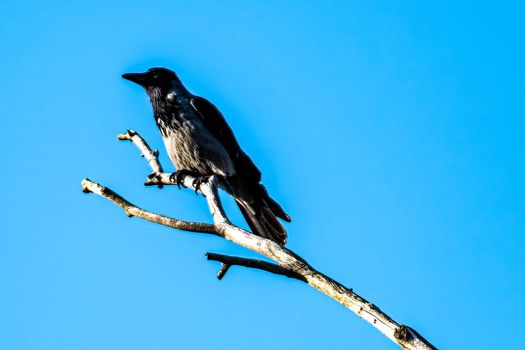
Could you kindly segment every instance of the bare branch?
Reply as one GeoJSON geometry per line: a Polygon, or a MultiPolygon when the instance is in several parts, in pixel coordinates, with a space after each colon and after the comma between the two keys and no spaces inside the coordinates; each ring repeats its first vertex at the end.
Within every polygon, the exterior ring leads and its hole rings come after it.
{"type": "Polygon", "coordinates": [[[158,150],[152,150],[148,144],[138,133],[133,130],[127,130],[127,132],[123,134],[120,134],[116,137],[120,140],[125,140],[132,141],[137,147],[141,152],[141,157],[143,157],[147,160],[149,164],[152,169],[152,173],[148,174],[146,182],[143,185],[150,186],[157,186],[161,188],[165,185],[176,185],[170,179],[171,174],[165,173],[158,159],[159,154],[158,150]]]}
{"type": "Polygon", "coordinates": [[[221,263],[221,267],[217,274],[217,279],[222,280],[222,279],[225,275],[231,266],[223,263],[222,265],[221,263]]]}
{"type": "Polygon", "coordinates": [[[222,236],[221,233],[217,231],[215,225],[204,223],[200,223],[184,221],[172,218],[145,210],[133,204],[110,189],[92,181],[86,178],[82,182],[82,191],[86,193],[95,193],[113,202],[124,209],[127,216],[132,217],[134,216],[145,220],[174,228],[185,231],[204,233],[222,236]]]}
{"type": "Polygon", "coordinates": [[[148,162],[153,170],[154,173],[164,173],[163,169],[158,159],[158,154],[159,154],[158,150],[152,151],[148,144],[138,133],[133,130],[127,130],[126,134],[120,134],[116,137],[120,140],[128,140],[133,142],[141,151],[141,156],[145,158],[148,162]]]}
{"type": "MultiPolygon", "coordinates": [[[[274,264],[261,260],[230,256],[220,254],[212,253],[207,253],[206,256],[208,260],[223,262],[221,269],[219,273],[226,267],[229,268],[234,265],[263,270],[271,273],[285,276],[291,278],[297,279],[307,283],[307,280],[301,275],[292,271],[285,269],[278,265],[274,264]]],[[[224,273],[223,274],[216,276],[221,280],[224,273]]]]}
{"type": "MultiPolygon", "coordinates": [[[[128,216],[134,216],[177,229],[217,235],[237,244],[260,254],[278,263],[272,264],[264,261],[227,256],[209,253],[207,259],[219,261],[223,263],[217,277],[221,279],[232,264],[236,265],[260,269],[304,281],[314,288],[334,299],[368,322],[386,336],[404,349],[436,349],[417,332],[408,326],[400,325],[374,305],[341,284],[316,270],[303,259],[293,252],[272,241],[252,234],[230,223],[225,214],[217,192],[217,180],[212,176],[208,182],[200,186],[200,191],[206,198],[208,205],[213,217],[214,224],[196,223],[179,220],[147,211],[136,206],[109,189],[86,179],[82,180],[83,192],[92,192],[110,200],[123,208],[128,216]]],[[[149,163],[154,172],[149,176],[146,185],[173,185],[169,178],[169,174],[163,172],[156,153],[150,149],[146,142],[135,132],[130,130],[127,134],[119,135],[119,139],[130,140],[135,143],[149,163]]],[[[193,177],[184,175],[183,181],[184,187],[193,188],[193,177]]]]}

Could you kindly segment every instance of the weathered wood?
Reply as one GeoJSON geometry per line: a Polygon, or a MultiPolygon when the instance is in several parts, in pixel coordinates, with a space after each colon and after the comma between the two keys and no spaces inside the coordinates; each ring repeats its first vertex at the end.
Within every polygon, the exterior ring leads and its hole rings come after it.
{"type": "MultiPolygon", "coordinates": [[[[135,216],[153,222],[181,230],[217,235],[237,244],[260,254],[278,263],[274,264],[265,261],[235,257],[211,253],[206,254],[209,260],[215,260],[223,263],[217,277],[221,280],[230,267],[235,265],[264,270],[273,273],[304,281],[314,288],[334,299],[368,322],[386,336],[404,349],[424,350],[437,349],[417,332],[408,326],[400,325],[377,307],[338,282],[316,270],[297,254],[286,248],[270,240],[252,234],[230,223],[223,209],[217,190],[217,180],[212,176],[209,181],[201,185],[199,190],[205,196],[215,224],[189,222],[150,212],[138,207],[111,190],[88,179],[82,180],[82,188],[84,192],[97,194],[113,202],[124,209],[128,216],[135,216]]],[[[170,179],[170,174],[163,172],[162,167],[158,159],[158,152],[153,151],[137,132],[130,130],[125,134],[119,135],[119,140],[131,140],[140,150],[152,168],[153,173],[149,175],[145,184],[149,186],[154,185],[175,185],[170,179]]],[[[184,175],[183,186],[193,189],[193,177],[184,175]]]]}
{"type": "Polygon", "coordinates": [[[124,209],[125,212],[128,217],[135,217],[185,231],[204,233],[222,236],[214,224],[212,224],[184,221],[162,215],[145,210],[133,204],[110,189],[92,181],[86,178],[82,182],[82,191],[86,193],[95,193],[113,202],[124,209]]]}

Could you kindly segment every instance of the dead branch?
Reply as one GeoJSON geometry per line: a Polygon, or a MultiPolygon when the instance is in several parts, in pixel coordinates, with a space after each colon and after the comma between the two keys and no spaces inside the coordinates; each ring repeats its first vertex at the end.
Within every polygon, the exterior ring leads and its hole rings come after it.
{"type": "Polygon", "coordinates": [[[290,270],[282,268],[281,266],[274,264],[261,260],[230,256],[220,254],[212,253],[207,253],[206,256],[208,260],[222,262],[222,266],[217,277],[221,280],[225,273],[225,272],[220,273],[225,269],[228,269],[234,265],[263,270],[276,274],[300,280],[304,282],[308,282],[302,275],[290,270]]]}
{"type": "MultiPolygon", "coordinates": [[[[258,260],[233,257],[211,253],[207,254],[209,260],[215,260],[223,263],[217,276],[220,280],[232,265],[244,266],[263,270],[303,281],[342,304],[368,322],[386,336],[404,349],[437,349],[416,331],[406,325],[400,325],[374,305],[341,284],[316,270],[303,259],[293,252],[272,241],[252,234],[230,223],[224,211],[217,192],[217,180],[212,176],[208,182],[200,186],[200,191],[206,198],[212,216],[214,224],[189,222],[150,212],[138,207],[111,190],[88,179],[82,180],[82,188],[84,192],[97,194],[113,202],[124,209],[125,214],[181,230],[217,235],[237,244],[260,254],[276,262],[276,264],[258,260]]],[[[143,157],[147,159],[153,171],[148,177],[144,185],[175,185],[170,179],[170,174],[163,172],[162,167],[158,159],[158,152],[152,150],[136,131],[129,130],[126,134],[118,135],[119,140],[130,140],[140,149],[143,157]]],[[[183,185],[188,188],[193,188],[193,178],[186,175],[183,179],[183,185]]]]}

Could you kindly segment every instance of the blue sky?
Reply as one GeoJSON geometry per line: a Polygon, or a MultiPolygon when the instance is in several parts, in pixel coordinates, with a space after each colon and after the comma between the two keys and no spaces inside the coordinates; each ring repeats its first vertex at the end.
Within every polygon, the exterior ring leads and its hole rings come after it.
{"type": "MultiPolygon", "coordinates": [[[[383,309],[397,321],[412,326],[442,349],[523,349],[525,301],[525,141],[523,7],[519,2],[415,1],[254,1],[247,3],[229,1],[67,2],[19,2],[4,3],[0,15],[0,46],[2,126],[0,252],[0,349],[266,349],[270,348],[397,349],[396,345],[349,311],[304,284],[258,271],[234,268],[222,282],[215,279],[218,264],[205,261],[205,251],[246,256],[255,255],[218,238],[182,233],[125,216],[121,210],[103,199],[81,193],[80,180],[85,177],[101,182],[145,208],[189,220],[210,221],[204,200],[187,190],[146,188],[141,185],[149,170],[132,145],[116,141],[116,135],[132,127],[160,150],[164,168],[171,170],[145,93],[119,75],[160,65],[175,69],[190,90],[213,101],[223,111],[243,147],[263,171],[263,183],[293,217],[289,230],[289,247],[309,260],[314,266],[348,286],[383,309]]],[[[228,198],[225,205],[235,223],[243,222],[228,198]]]]}

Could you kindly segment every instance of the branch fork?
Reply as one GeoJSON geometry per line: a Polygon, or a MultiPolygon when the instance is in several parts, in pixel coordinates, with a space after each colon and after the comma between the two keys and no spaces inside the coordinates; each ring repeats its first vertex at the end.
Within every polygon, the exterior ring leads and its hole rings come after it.
{"type": "MultiPolygon", "coordinates": [[[[207,260],[221,262],[221,267],[217,275],[218,280],[222,279],[232,266],[240,266],[262,270],[275,274],[302,281],[339,302],[369,323],[394,342],[404,349],[437,349],[414,329],[404,325],[400,325],[374,305],[336,281],[316,270],[296,253],[270,240],[254,235],[230,222],[225,213],[218,195],[217,179],[213,176],[206,182],[195,188],[194,183],[195,178],[185,174],[182,178],[182,186],[198,191],[204,195],[213,218],[213,224],[185,221],[151,212],[135,205],[110,189],[86,178],[82,182],[82,190],[87,193],[94,193],[111,201],[122,208],[128,216],[132,216],[180,230],[216,235],[260,254],[276,263],[271,263],[263,260],[242,258],[213,253],[206,253],[207,260]]],[[[158,159],[158,150],[152,150],[146,141],[136,132],[130,129],[126,133],[118,135],[118,139],[131,141],[139,148],[142,157],[146,159],[153,172],[147,176],[145,186],[159,186],[176,185],[170,178],[171,174],[164,171],[158,159]]]]}

